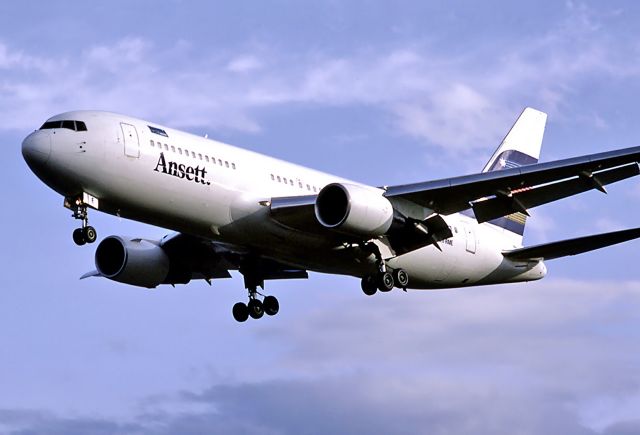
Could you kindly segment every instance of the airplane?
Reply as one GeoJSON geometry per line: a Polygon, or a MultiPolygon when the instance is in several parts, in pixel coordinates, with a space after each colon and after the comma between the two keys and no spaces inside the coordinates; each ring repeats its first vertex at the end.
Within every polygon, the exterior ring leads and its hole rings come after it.
{"type": "Polygon", "coordinates": [[[95,269],[81,277],[101,277],[139,287],[154,288],[162,284],[186,284],[195,279],[210,281],[232,277],[229,271],[238,271],[243,277],[249,300],[233,305],[232,316],[239,322],[279,313],[279,302],[274,296],[261,294],[267,280],[308,278],[309,271],[358,277],[365,295],[399,289],[441,289],[540,280],[548,272],[544,261],[594,250],[640,237],[640,227],[526,247],[521,243],[529,209],[593,189],[606,193],[605,186],[640,174],[640,146],[542,163],[538,162],[547,117],[546,113],[526,107],[480,173],[410,184],[390,186],[370,186],[133,117],[102,111],[73,111],[53,116],[22,141],[22,156],[35,175],[64,198],[64,205],[82,225],[73,231],[73,240],[78,246],[97,241],[97,232],[88,222],[89,209],[169,229],[174,232],[158,240],[113,235],[102,239],[95,251],[95,269]]]}

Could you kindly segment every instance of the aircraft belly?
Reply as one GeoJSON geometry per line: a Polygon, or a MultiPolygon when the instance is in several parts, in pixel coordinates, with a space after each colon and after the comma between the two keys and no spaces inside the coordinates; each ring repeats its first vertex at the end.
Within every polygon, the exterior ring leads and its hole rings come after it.
{"type": "Polygon", "coordinates": [[[473,227],[473,249],[471,249],[467,239],[468,235],[464,228],[468,223],[462,225],[458,222],[451,222],[452,226],[457,224],[461,231],[455,233],[453,237],[439,243],[442,251],[431,245],[393,259],[388,262],[392,268],[403,268],[409,273],[410,279],[409,288],[426,289],[451,288],[475,285],[496,270],[500,265],[503,259],[501,254],[484,243],[488,235],[483,233],[479,226],[473,227]]]}

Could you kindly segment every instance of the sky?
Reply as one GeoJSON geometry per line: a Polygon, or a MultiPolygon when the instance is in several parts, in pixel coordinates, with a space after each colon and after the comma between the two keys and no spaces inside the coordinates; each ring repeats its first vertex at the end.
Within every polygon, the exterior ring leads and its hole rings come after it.
{"type": "MultiPolygon", "coordinates": [[[[548,263],[549,275],[539,282],[441,291],[393,292],[366,298],[355,278],[311,274],[309,281],[268,282],[267,293],[277,295],[282,309],[276,317],[236,324],[230,307],[246,297],[241,278],[147,290],[98,279],[77,279],[93,267],[94,246],[75,247],[70,236],[76,224],[58,196],[32,174],[21,157],[20,141],[53,114],[76,109],[119,111],[373,185],[394,185],[478,172],[524,107],[531,106],[550,114],[541,156],[544,161],[640,145],[640,3],[631,1],[592,2],[424,1],[114,1],[106,2],[66,1],[1,2],[0,12],[0,140],[5,151],[0,177],[2,242],[0,256],[0,434],[404,434],[640,434],[640,278],[637,241],[548,263]]],[[[634,178],[609,187],[609,194],[590,192],[532,210],[525,234],[525,245],[639,226],[640,184],[634,178]]],[[[93,212],[90,219],[101,237],[113,234],[160,239],[165,230],[93,212]]]]}

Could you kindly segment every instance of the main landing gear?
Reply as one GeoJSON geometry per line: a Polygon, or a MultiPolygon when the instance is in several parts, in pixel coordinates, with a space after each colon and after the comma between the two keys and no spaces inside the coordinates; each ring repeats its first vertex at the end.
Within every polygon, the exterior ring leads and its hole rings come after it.
{"type": "Polygon", "coordinates": [[[257,291],[258,287],[264,289],[264,266],[258,257],[250,256],[245,258],[239,270],[243,274],[245,287],[248,290],[249,303],[239,302],[234,305],[232,311],[234,319],[239,322],[244,322],[250,317],[254,319],[261,319],[265,313],[269,316],[273,316],[277,314],[279,310],[279,303],[275,296],[264,296],[257,291]],[[258,299],[260,295],[264,298],[262,300],[258,299]]]}
{"type": "Polygon", "coordinates": [[[88,225],[88,215],[87,206],[83,203],[81,199],[76,199],[73,203],[69,204],[69,208],[73,211],[73,217],[78,220],[82,221],[81,228],[78,228],[73,231],[73,240],[79,247],[87,243],[94,243],[97,239],[97,233],[94,227],[88,225]]]}
{"type": "Polygon", "coordinates": [[[379,249],[373,242],[360,245],[362,249],[372,254],[376,257],[377,272],[362,278],[361,285],[362,290],[366,295],[371,296],[375,294],[378,290],[382,292],[388,292],[395,287],[401,288],[406,291],[409,280],[409,276],[407,272],[401,268],[395,269],[390,272],[387,268],[379,249]]]}
{"type": "Polygon", "coordinates": [[[247,320],[249,316],[254,319],[260,319],[265,313],[270,316],[277,314],[279,310],[279,303],[276,297],[272,296],[265,296],[261,302],[258,298],[259,294],[254,287],[253,289],[249,289],[249,300],[247,304],[240,302],[236,303],[233,307],[233,316],[236,321],[243,322],[247,320]]]}
{"type": "Polygon", "coordinates": [[[375,294],[378,290],[382,292],[387,292],[396,287],[406,290],[409,280],[409,275],[404,269],[396,269],[390,272],[385,269],[380,271],[373,275],[369,275],[362,278],[361,285],[362,290],[365,294],[370,296],[375,294]]]}

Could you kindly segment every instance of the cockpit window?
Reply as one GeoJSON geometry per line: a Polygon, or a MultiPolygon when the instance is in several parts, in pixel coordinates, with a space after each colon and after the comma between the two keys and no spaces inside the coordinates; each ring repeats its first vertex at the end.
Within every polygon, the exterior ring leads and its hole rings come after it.
{"type": "Polygon", "coordinates": [[[48,121],[43,124],[40,129],[42,130],[49,129],[53,129],[62,128],[69,129],[75,131],[88,131],[85,123],[81,121],[67,120],[62,120],[60,121],[48,121]]]}
{"type": "Polygon", "coordinates": [[[48,121],[43,124],[40,129],[42,130],[45,129],[49,129],[60,128],[61,126],[61,121],[48,121]]]}

